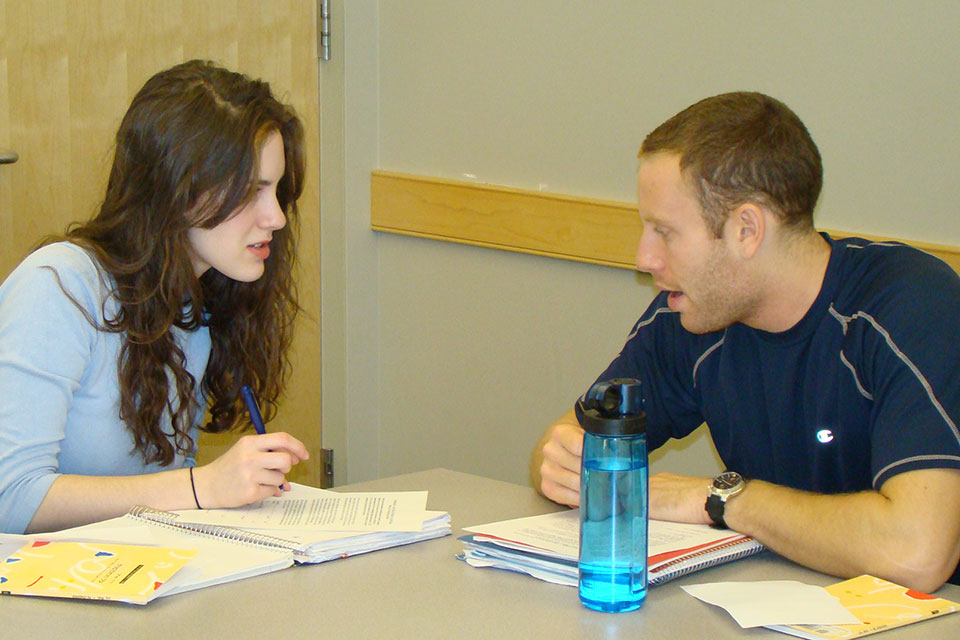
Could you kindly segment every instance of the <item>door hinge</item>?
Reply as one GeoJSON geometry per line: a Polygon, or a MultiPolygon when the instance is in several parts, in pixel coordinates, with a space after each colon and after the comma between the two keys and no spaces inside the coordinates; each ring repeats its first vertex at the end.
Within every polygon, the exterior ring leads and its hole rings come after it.
{"type": "Polygon", "coordinates": [[[320,488],[326,489],[334,486],[334,449],[320,449],[321,457],[321,484],[320,488]]]}
{"type": "Polygon", "coordinates": [[[330,21],[329,0],[319,0],[318,7],[318,36],[317,40],[318,44],[318,56],[322,61],[330,61],[330,21]]]}

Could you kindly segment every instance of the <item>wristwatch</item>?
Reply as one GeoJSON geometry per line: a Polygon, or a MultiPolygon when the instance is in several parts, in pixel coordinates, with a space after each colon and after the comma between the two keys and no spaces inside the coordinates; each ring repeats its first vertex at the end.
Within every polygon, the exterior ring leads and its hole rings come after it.
{"type": "Polygon", "coordinates": [[[713,521],[715,526],[719,528],[728,528],[724,520],[724,514],[726,502],[745,488],[746,482],[739,473],[732,471],[727,471],[715,477],[709,487],[709,495],[706,501],[705,508],[709,516],[713,521]]]}

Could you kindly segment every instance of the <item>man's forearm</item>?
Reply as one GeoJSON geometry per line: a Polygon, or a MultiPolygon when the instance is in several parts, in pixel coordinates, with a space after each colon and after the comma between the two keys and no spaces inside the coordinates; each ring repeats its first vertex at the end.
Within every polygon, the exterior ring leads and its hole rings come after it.
{"type": "Polygon", "coordinates": [[[873,557],[887,555],[886,549],[895,533],[876,523],[894,520],[886,498],[874,491],[841,495],[822,495],[798,491],[758,481],[751,481],[745,490],[726,505],[724,519],[731,528],[754,537],[772,550],[801,564],[823,572],[845,577],[867,573],[873,557]]]}
{"type": "Polygon", "coordinates": [[[827,495],[804,492],[752,480],[745,490],[726,505],[725,520],[731,528],[752,536],[774,551],[801,564],[826,573],[847,577],[869,573],[924,591],[938,589],[955,570],[960,553],[960,484],[960,472],[948,470],[928,470],[903,474],[888,481],[880,491],[866,491],[853,494],[827,495]]]}

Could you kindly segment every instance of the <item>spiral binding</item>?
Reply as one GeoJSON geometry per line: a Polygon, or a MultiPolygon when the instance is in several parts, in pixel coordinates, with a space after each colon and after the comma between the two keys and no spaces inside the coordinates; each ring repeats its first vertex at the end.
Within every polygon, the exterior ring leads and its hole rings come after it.
{"type": "Polygon", "coordinates": [[[205,535],[240,543],[260,547],[276,548],[290,551],[297,555],[305,556],[309,554],[308,550],[296,542],[265,534],[257,533],[229,526],[182,522],[177,521],[178,515],[144,506],[134,506],[128,513],[131,517],[176,530],[205,535]]]}
{"type": "Polygon", "coordinates": [[[716,547],[709,548],[665,563],[648,572],[648,585],[655,585],[713,566],[735,560],[764,551],[763,545],[751,538],[742,538],[716,547]],[[727,554],[728,550],[741,545],[744,548],[732,554],[727,554]]]}

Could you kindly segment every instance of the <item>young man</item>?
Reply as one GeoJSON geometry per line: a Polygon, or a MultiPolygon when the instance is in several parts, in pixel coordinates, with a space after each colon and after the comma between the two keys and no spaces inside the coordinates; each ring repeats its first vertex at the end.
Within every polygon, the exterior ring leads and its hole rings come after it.
{"type": "MultiPolygon", "coordinates": [[[[731,472],[714,479],[658,474],[650,478],[651,518],[723,525],[752,536],[777,553],[811,568],[843,577],[868,573],[928,592],[948,581],[960,583],[960,345],[955,338],[960,317],[960,278],[947,264],[907,246],[856,239],[834,240],[814,230],[812,215],[823,181],[819,152],[802,122],[784,104],[758,93],[730,93],[703,100],[670,119],[647,136],[639,153],[638,204],[644,227],[637,254],[637,268],[650,273],[661,291],[634,328],[624,348],[598,380],[629,376],[642,381],[650,449],[684,436],[706,421],[722,460],[731,472]]],[[[582,431],[571,411],[545,431],[532,456],[533,478],[542,494],[560,503],[578,505],[582,431]]]]}

